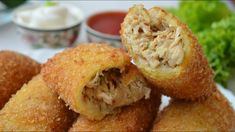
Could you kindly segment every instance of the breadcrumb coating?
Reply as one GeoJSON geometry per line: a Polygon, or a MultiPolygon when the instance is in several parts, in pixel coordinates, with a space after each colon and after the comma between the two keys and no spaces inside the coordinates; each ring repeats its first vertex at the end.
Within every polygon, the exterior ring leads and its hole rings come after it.
{"type": "Polygon", "coordinates": [[[201,46],[196,38],[187,26],[181,22],[175,17],[173,15],[158,7],[154,7],[148,10],[147,10],[141,5],[136,5],[129,9],[128,13],[123,22],[121,28],[121,35],[122,41],[137,66],[146,78],[160,90],[164,94],[173,98],[189,100],[201,100],[207,97],[215,90],[215,86],[213,80],[214,77],[212,69],[210,68],[207,60],[203,53],[201,46]],[[139,28],[138,30],[134,28],[139,28]]]}
{"type": "Polygon", "coordinates": [[[235,112],[226,99],[219,91],[215,91],[210,97],[203,101],[194,102],[190,102],[179,100],[172,100],[169,106],[166,107],[160,114],[157,118],[153,127],[152,131],[234,131],[235,129],[235,112]]]}
{"type": "Polygon", "coordinates": [[[28,82],[32,77],[40,72],[40,64],[28,57],[18,53],[11,51],[0,51],[0,109],[3,107],[6,102],[10,99],[11,95],[16,93],[17,90],[21,88],[23,84],[28,82]]]}
{"type": "Polygon", "coordinates": [[[65,131],[72,125],[73,117],[73,113],[66,108],[65,103],[58,99],[58,96],[54,93],[48,88],[43,80],[41,75],[38,75],[32,79],[29,83],[24,85],[6,104],[0,112],[0,131],[65,131]]]}
{"type": "Polygon", "coordinates": [[[148,98],[148,94],[150,93],[150,89],[146,87],[144,83],[147,84],[143,77],[136,67],[130,62],[130,58],[126,52],[122,49],[116,48],[103,44],[90,43],[88,44],[81,44],[77,47],[63,51],[63,52],[56,55],[47,62],[43,67],[42,71],[43,77],[49,88],[52,88],[66,103],[70,108],[76,112],[81,114],[92,120],[101,120],[106,115],[115,113],[119,108],[123,106],[128,105],[141,99],[144,97],[148,98]],[[131,83],[137,79],[139,83],[131,83]],[[135,85],[137,87],[130,87],[131,84],[135,85]],[[118,94],[123,95],[123,98],[120,98],[118,94]],[[144,80],[142,81],[138,80],[139,79],[144,80]],[[126,93],[125,91],[130,92],[126,93]],[[105,77],[103,76],[108,75],[105,77]]]}

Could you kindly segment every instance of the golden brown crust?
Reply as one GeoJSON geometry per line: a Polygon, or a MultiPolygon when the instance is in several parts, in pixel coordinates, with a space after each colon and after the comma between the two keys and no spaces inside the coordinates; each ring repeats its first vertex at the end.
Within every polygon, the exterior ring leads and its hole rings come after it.
{"type": "Polygon", "coordinates": [[[83,116],[79,116],[77,120],[73,125],[73,127],[69,130],[70,132],[75,131],[127,131],[131,132],[146,131],[150,130],[151,125],[156,114],[157,114],[160,103],[161,96],[159,92],[155,90],[153,90],[151,94],[151,98],[147,100],[143,99],[131,105],[124,107],[123,107],[121,112],[115,115],[110,115],[105,117],[103,120],[99,121],[92,121],[83,116]]]}
{"type": "Polygon", "coordinates": [[[17,90],[21,88],[23,84],[28,82],[33,76],[39,73],[40,69],[40,64],[39,64],[35,61],[21,54],[11,51],[0,51],[0,110],[4,105],[7,101],[8,101],[12,94],[16,93],[17,90]]]}
{"type": "Polygon", "coordinates": [[[72,125],[73,117],[72,112],[68,110],[62,101],[58,99],[57,95],[54,93],[47,87],[42,78],[40,74],[32,79],[29,83],[24,85],[21,90],[18,91],[9,101],[0,112],[0,131],[65,131],[72,125]]]}
{"type": "MultiPolygon", "coordinates": [[[[124,31],[127,26],[125,23],[125,19],[128,19],[128,17],[125,18],[121,30],[121,36],[123,44],[127,47],[129,53],[130,53],[138,67],[144,75],[148,80],[150,82],[156,86],[164,94],[175,98],[182,99],[191,100],[195,100],[209,96],[215,89],[215,86],[213,82],[213,77],[214,77],[212,69],[210,68],[207,60],[203,53],[201,46],[198,42],[196,38],[187,26],[181,22],[175,17],[162,9],[157,7],[154,7],[148,11],[144,9],[150,15],[154,16],[154,14],[163,16],[169,23],[176,25],[182,29],[182,33],[185,44],[186,42],[185,49],[185,54],[184,59],[182,64],[178,66],[175,71],[172,72],[154,71],[147,67],[142,65],[142,64],[135,61],[136,56],[131,49],[126,37],[125,38],[124,31]]],[[[129,15],[135,14],[135,7],[132,7],[129,11],[129,15]]]]}
{"type": "Polygon", "coordinates": [[[199,102],[188,102],[176,100],[173,100],[160,114],[157,118],[154,124],[152,132],[153,131],[231,131],[235,130],[235,113],[233,109],[228,102],[219,91],[216,91],[207,99],[203,101],[199,102]]]}
{"type": "Polygon", "coordinates": [[[129,56],[123,50],[119,49],[103,44],[89,44],[81,44],[77,47],[72,49],[65,50],[65,51],[56,55],[51,59],[43,66],[42,73],[45,81],[50,88],[54,89],[65,102],[75,111],[86,116],[91,119],[99,119],[103,118],[104,113],[98,113],[96,109],[91,109],[84,107],[84,103],[82,93],[84,86],[92,79],[90,78],[94,77],[98,71],[98,73],[104,70],[107,70],[111,68],[117,68],[122,69],[131,64],[129,56]]]}

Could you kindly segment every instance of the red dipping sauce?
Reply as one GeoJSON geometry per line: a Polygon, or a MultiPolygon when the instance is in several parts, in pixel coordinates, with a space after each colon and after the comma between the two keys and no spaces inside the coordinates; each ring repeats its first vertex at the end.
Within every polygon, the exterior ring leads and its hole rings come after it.
{"type": "Polygon", "coordinates": [[[99,32],[105,33],[106,34],[115,35],[119,36],[120,34],[119,32],[121,28],[120,25],[123,21],[125,16],[126,16],[126,12],[125,12],[109,11],[111,12],[106,12],[100,13],[90,17],[88,21],[87,22],[88,26],[95,30],[99,32]]]}

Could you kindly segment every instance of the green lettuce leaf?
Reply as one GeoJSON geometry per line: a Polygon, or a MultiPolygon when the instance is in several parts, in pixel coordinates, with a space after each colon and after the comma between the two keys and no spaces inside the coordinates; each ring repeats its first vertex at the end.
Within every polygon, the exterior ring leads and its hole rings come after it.
{"type": "Polygon", "coordinates": [[[180,2],[179,7],[176,12],[174,9],[170,9],[171,12],[178,17],[184,22],[187,23],[191,30],[196,33],[196,32],[201,31],[211,26],[211,25],[214,21],[218,21],[222,19],[223,18],[230,16],[231,12],[223,2],[217,0],[209,1],[210,0],[206,1],[191,0],[189,1],[184,0],[180,2]]]}
{"type": "Polygon", "coordinates": [[[199,42],[201,43],[205,53],[207,57],[212,68],[214,69],[215,73],[215,81],[220,83],[225,86],[227,85],[227,82],[230,77],[230,73],[233,68],[234,70],[235,64],[235,14],[230,17],[222,20],[218,22],[214,22],[209,29],[199,32],[198,35],[199,42]]]}

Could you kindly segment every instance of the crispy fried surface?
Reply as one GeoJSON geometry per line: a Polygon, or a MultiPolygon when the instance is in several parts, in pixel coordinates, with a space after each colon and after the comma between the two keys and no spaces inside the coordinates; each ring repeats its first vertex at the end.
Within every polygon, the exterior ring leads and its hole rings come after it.
{"type": "Polygon", "coordinates": [[[152,90],[150,99],[146,100],[143,99],[131,105],[124,107],[123,107],[121,112],[115,115],[110,115],[105,117],[103,120],[99,121],[92,121],[83,116],[79,116],[77,120],[73,125],[73,127],[68,131],[127,131],[131,132],[144,131],[148,131],[150,128],[154,118],[158,110],[160,103],[161,96],[158,91],[154,90],[152,90]]]}
{"type": "Polygon", "coordinates": [[[8,101],[12,94],[16,93],[17,90],[21,88],[23,84],[27,82],[35,75],[40,72],[40,64],[39,64],[35,61],[31,59],[30,58],[18,53],[10,51],[0,51],[0,110],[4,105],[7,101],[8,101]]]}
{"type": "Polygon", "coordinates": [[[51,59],[43,66],[42,73],[45,81],[50,88],[54,89],[65,102],[70,106],[72,110],[86,116],[91,119],[100,119],[104,117],[107,113],[102,113],[97,109],[93,109],[87,106],[83,98],[82,92],[84,87],[96,74],[98,72],[112,68],[118,68],[122,70],[124,68],[128,65],[130,65],[130,59],[128,55],[123,50],[119,49],[103,44],[82,44],[77,47],[72,49],[65,50],[65,51],[56,55],[51,59]]]}
{"type": "Polygon", "coordinates": [[[173,100],[168,107],[166,107],[157,119],[153,127],[153,131],[234,131],[235,129],[235,114],[233,109],[228,102],[219,91],[216,91],[207,99],[201,102],[189,102],[173,100]]]}
{"type": "Polygon", "coordinates": [[[201,47],[196,38],[187,26],[181,22],[175,17],[164,10],[157,7],[152,8],[149,10],[144,9],[143,6],[134,6],[129,10],[127,15],[124,20],[121,27],[121,35],[122,41],[125,46],[139,68],[147,79],[153,84],[159,88],[162,93],[171,97],[180,99],[193,100],[200,99],[210,95],[215,89],[215,86],[213,82],[213,72],[209,65],[207,60],[204,55],[201,47]],[[136,15],[146,19],[146,24],[148,22],[147,20],[150,19],[149,22],[155,22],[159,18],[164,19],[164,21],[170,25],[182,28],[181,34],[183,39],[182,40],[184,44],[184,58],[182,64],[173,69],[169,70],[158,68],[154,69],[148,66],[144,65],[140,62],[136,61],[138,60],[137,52],[136,54],[130,46],[135,44],[129,42],[128,39],[132,37],[131,34],[126,34],[127,30],[131,28],[129,22],[132,22],[133,16],[136,15]]]}
{"type": "Polygon", "coordinates": [[[64,131],[68,129],[72,123],[72,112],[67,109],[62,101],[58,99],[57,95],[52,92],[45,84],[40,74],[32,79],[29,83],[24,85],[21,90],[18,91],[9,101],[0,112],[0,131],[64,131]]]}

